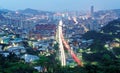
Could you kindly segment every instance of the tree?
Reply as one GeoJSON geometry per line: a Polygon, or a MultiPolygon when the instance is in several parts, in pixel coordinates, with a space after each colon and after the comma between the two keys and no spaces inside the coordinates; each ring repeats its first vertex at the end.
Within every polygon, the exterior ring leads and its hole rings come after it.
{"type": "Polygon", "coordinates": [[[38,72],[34,69],[33,68],[33,67],[26,63],[25,63],[18,58],[15,54],[11,53],[10,54],[8,57],[4,57],[4,56],[0,54],[0,72],[5,73],[29,73],[38,72]]]}

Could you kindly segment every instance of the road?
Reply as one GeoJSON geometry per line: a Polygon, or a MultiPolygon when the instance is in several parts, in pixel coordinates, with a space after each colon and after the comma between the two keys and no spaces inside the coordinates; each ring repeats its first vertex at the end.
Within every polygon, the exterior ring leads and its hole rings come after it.
{"type": "Polygon", "coordinates": [[[75,54],[73,50],[71,50],[69,45],[65,39],[64,38],[62,31],[62,27],[63,23],[61,19],[59,22],[58,28],[58,32],[57,35],[58,33],[58,38],[59,48],[60,54],[61,66],[65,66],[66,64],[66,60],[64,48],[64,46],[66,50],[67,48],[67,50],[71,55],[74,60],[79,66],[83,66],[82,61],[81,63],[81,59],[80,61],[79,59],[76,54],[75,54]]]}
{"type": "Polygon", "coordinates": [[[58,30],[58,39],[59,47],[60,51],[59,49],[60,53],[61,66],[65,66],[66,65],[66,61],[64,48],[61,37],[62,31],[62,23],[63,25],[62,20],[59,21],[58,30]]]}

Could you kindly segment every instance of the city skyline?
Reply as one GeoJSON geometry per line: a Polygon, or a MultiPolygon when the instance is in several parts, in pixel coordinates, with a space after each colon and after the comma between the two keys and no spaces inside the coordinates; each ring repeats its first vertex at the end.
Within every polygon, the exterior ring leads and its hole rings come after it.
{"type": "Polygon", "coordinates": [[[70,11],[74,10],[72,11],[79,11],[83,10],[88,11],[90,8],[90,6],[94,6],[95,8],[95,10],[104,10],[115,9],[119,9],[120,5],[119,6],[120,1],[116,1],[112,0],[111,1],[109,0],[103,1],[105,0],[98,0],[100,1],[96,0],[97,1],[93,0],[82,0],[84,1],[80,0],[75,1],[71,0],[64,0],[66,1],[62,0],[57,1],[59,0],[38,0],[40,1],[31,0],[27,1],[29,0],[24,1],[26,0],[0,0],[0,8],[3,9],[17,10],[22,9],[30,8],[39,10],[52,11],[62,11],[66,10],[70,11]]]}

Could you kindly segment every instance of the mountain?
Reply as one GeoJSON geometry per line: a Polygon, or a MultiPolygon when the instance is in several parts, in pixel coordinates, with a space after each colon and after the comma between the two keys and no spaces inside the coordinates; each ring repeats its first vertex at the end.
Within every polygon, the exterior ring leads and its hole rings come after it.
{"type": "MultiPolygon", "coordinates": [[[[99,63],[104,64],[102,63],[106,64],[108,62],[106,62],[107,60],[110,64],[115,61],[120,61],[120,60],[117,59],[120,59],[120,48],[118,45],[117,47],[114,45],[119,44],[120,44],[120,19],[115,19],[117,20],[114,20],[110,22],[105,26],[102,28],[101,27],[101,31],[98,32],[94,31],[89,31],[82,36],[84,39],[93,39],[94,41],[91,45],[86,48],[87,49],[89,49],[91,53],[88,53],[84,52],[82,57],[83,57],[83,60],[87,62],[91,62],[90,63],[92,62],[97,64],[101,64],[99,63]],[[105,47],[105,45],[108,45],[108,47],[105,47]],[[111,48],[112,46],[112,50],[111,48]]],[[[82,50],[84,51],[84,49],[82,50]]],[[[116,64],[115,66],[117,66],[116,64]]]]}
{"type": "Polygon", "coordinates": [[[21,13],[24,13],[27,14],[25,13],[30,14],[39,14],[39,11],[38,11],[34,9],[26,8],[28,9],[18,11],[21,13]]]}
{"type": "Polygon", "coordinates": [[[0,11],[0,20],[5,18],[3,17],[5,16],[1,15],[7,13],[1,10],[0,11]]]}
{"type": "Polygon", "coordinates": [[[116,20],[114,20],[110,22],[105,26],[101,29],[102,32],[110,35],[114,37],[115,38],[120,38],[120,18],[116,20]]]}
{"type": "Polygon", "coordinates": [[[13,11],[6,9],[0,9],[0,14],[3,13],[4,14],[9,12],[13,13],[15,11],[13,11]]]}
{"type": "Polygon", "coordinates": [[[29,8],[22,10],[18,10],[19,13],[26,14],[31,14],[35,15],[40,14],[42,15],[51,14],[52,12],[45,11],[37,10],[29,8]]]}
{"type": "Polygon", "coordinates": [[[120,9],[112,9],[110,10],[102,10],[95,12],[94,13],[94,17],[101,18],[102,16],[107,17],[108,15],[108,18],[115,19],[120,18],[120,9]]]}
{"type": "Polygon", "coordinates": [[[114,20],[112,21],[107,24],[106,26],[102,27],[100,32],[93,31],[89,31],[83,35],[83,38],[86,39],[91,39],[98,40],[102,42],[111,41],[116,38],[120,38],[120,18],[116,20],[114,20]]]}

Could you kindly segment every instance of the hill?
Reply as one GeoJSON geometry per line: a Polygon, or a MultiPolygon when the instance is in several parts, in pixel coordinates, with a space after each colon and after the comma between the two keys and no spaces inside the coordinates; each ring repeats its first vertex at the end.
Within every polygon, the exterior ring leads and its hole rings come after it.
{"type": "Polygon", "coordinates": [[[120,40],[120,19],[116,19],[118,20],[114,20],[110,22],[105,26],[102,28],[101,27],[101,31],[97,32],[98,31],[89,31],[83,35],[83,38],[86,39],[91,39],[98,40],[105,43],[105,42],[109,41],[113,41],[115,38],[119,38],[120,40]]]}
{"type": "Polygon", "coordinates": [[[52,12],[45,11],[37,10],[29,8],[22,10],[18,10],[19,13],[26,14],[38,15],[39,14],[44,15],[48,14],[52,14],[52,12]]]}
{"type": "Polygon", "coordinates": [[[92,53],[88,53],[84,52],[83,55],[83,57],[84,61],[89,62],[93,62],[102,63],[106,57],[106,55],[108,59],[109,57],[109,60],[117,60],[115,59],[119,58],[120,53],[119,50],[120,52],[120,47],[117,47],[114,45],[119,44],[120,44],[120,19],[116,19],[118,20],[114,20],[110,22],[105,26],[102,28],[101,27],[101,31],[98,32],[94,31],[89,31],[82,36],[84,39],[92,39],[95,41],[86,49],[90,49],[90,52],[92,53]],[[105,46],[108,45],[108,47],[105,46]]]}

